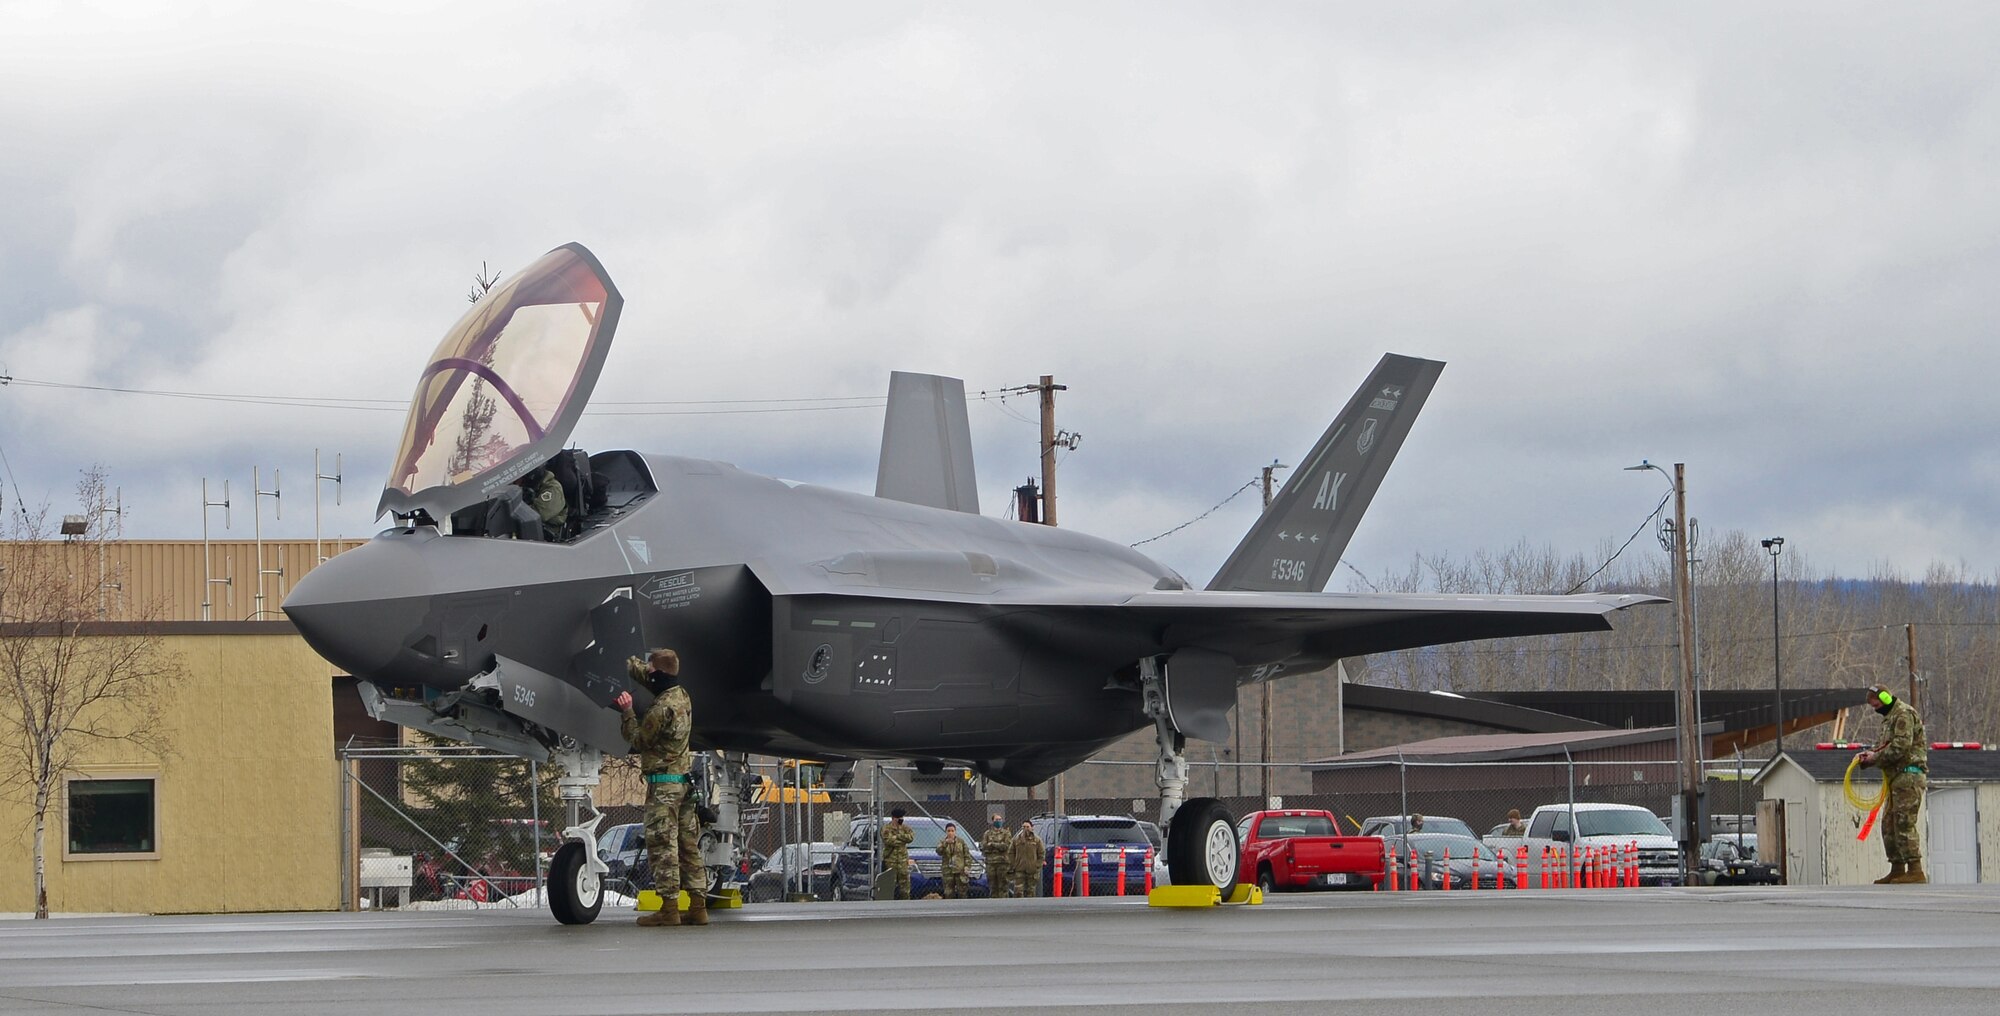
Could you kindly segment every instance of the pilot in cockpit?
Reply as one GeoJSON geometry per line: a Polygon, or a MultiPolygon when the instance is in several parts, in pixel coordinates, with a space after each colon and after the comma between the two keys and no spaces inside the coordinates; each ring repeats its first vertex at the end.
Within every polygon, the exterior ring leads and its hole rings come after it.
{"type": "Polygon", "coordinates": [[[515,481],[522,489],[523,499],[532,507],[540,522],[542,530],[540,539],[552,542],[563,540],[568,518],[568,503],[561,484],[553,472],[546,468],[537,468],[515,481]]]}

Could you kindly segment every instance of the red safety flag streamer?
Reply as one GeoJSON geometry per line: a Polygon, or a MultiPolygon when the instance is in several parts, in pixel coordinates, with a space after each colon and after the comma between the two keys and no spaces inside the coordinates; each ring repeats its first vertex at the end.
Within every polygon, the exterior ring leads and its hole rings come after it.
{"type": "Polygon", "coordinates": [[[1857,836],[1857,841],[1865,841],[1874,827],[1882,806],[1878,804],[1875,808],[1870,811],[1857,836]]]}

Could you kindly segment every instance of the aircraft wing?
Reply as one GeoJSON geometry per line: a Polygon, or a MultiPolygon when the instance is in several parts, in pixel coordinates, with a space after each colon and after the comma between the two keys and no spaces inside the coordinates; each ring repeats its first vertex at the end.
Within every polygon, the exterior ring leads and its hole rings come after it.
{"type": "MultiPolygon", "coordinates": [[[[823,576],[851,581],[784,587],[769,583],[780,618],[776,657],[804,662],[805,685],[821,685],[826,673],[846,667],[827,634],[842,627],[859,600],[874,601],[868,632],[899,630],[893,618],[915,618],[920,625],[955,627],[950,648],[912,649],[898,657],[904,679],[922,659],[949,670],[971,655],[990,660],[1043,657],[1075,663],[1094,659],[1103,669],[1092,674],[1087,663],[1078,676],[1093,682],[1147,658],[1165,657],[1166,699],[1176,730],[1211,741],[1226,740],[1238,687],[1324,667],[1342,658],[1471,640],[1609,630],[1613,611],[1666,600],[1645,594],[1493,595],[1314,593],[1164,589],[1137,591],[1059,583],[982,591],[963,588],[913,588],[861,581],[861,566],[823,576]]],[[[893,636],[871,637],[867,653],[891,668],[891,649],[905,649],[893,636]]],[[[779,668],[789,682],[790,662],[779,668]]],[[[869,668],[855,659],[856,673],[869,668]]]]}
{"type": "Polygon", "coordinates": [[[1271,644],[1296,641],[1307,656],[1341,658],[1461,641],[1611,629],[1609,614],[1631,606],[1668,601],[1645,594],[1515,595],[1384,594],[1199,591],[1143,591],[1118,604],[1117,610],[1159,625],[1164,649],[1198,648],[1220,652],[1242,660],[1265,656],[1271,644]]]}

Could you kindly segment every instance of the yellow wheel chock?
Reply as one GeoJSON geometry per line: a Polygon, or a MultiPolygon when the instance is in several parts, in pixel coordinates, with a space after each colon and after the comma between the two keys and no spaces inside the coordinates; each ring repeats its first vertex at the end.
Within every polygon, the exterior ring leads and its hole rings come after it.
{"type": "MultiPolygon", "coordinates": [[[[709,909],[740,909],[745,905],[740,889],[733,887],[709,893],[708,900],[709,909]]],[[[639,890],[636,900],[635,910],[641,912],[661,910],[662,898],[657,891],[651,889],[639,890]]],[[[688,908],[688,893],[683,890],[676,894],[677,909],[685,912],[688,908]]]]}
{"type": "Polygon", "coordinates": [[[1201,908],[1221,906],[1260,905],[1263,901],[1263,893],[1257,885],[1244,883],[1232,886],[1226,898],[1219,888],[1212,886],[1188,886],[1168,885],[1155,887],[1148,895],[1148,907],[1201,908]]]}

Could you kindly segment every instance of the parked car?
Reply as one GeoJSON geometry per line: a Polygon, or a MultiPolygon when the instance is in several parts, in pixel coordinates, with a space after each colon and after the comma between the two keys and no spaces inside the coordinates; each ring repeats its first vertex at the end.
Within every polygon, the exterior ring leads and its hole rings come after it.
{"type": "MultiPolygon", "coordinates": [[[[1412,832],[1408,816],[1373,816],[1363,820],[1359,835],[1370,836],[1386,836],[1406,834],[1412,832]]],[[[1477,835],[1463,820],[1448,816],[1423,815],[1422,833],[1445,833],[1473,837],[1477,835]]]]}
{"type": "Polygon", "coordinates": [[[1779,885],[1784,881],[1776,866],[1756,859],[1754,850],[1754,836],[1746,837],[1753,842],[1747,849],[1739,845],[1735,835],[1708,840],[1703,846],[1700,860],[1699,877],[1706,885],[1779,885]]]}
{"type": "MultiPolygon", "coordinates": [[[[609,869],[602,878],[607,888],[630,896],[653,885],[649,853],[646,846],[643,823],[623,823],[600,832],[598,844],[600,855],[609,869]]],[[[728,879],[728,869],[712,869],[711,887],[745,881],[766,859],[764,855],[753,850],[747,850],[733,877],[728,879]]]]}
{"type": "Polygon", "coordinates": [[[1329,810],[1285,809],[1254,812],[1240,820],[1237,833],[1242,846],[1237,882],[1256,882],[1267,894],[1282,889],[1340,888],[1373,889],[1384,879],[1384,840],[1376,836],[1340,836],[1336,817],[1329,810]]]}
{"type": "Polygon", "coordinates": [[[1634,805],[1590,802],[1549,804],[1537,807],[1528,819],[1526,837],[1488,836],[1485,843],[1499,853],[1511,855],[1521,846],[1528,847],[1531,879],[1539,875],[1541,854],[1545,847],[1557,858],[1567,858],[1572,849],[1605,848],[1623,849],[1634,844],[1638,849],[1640,885],[1649,886],[1673,886],[1681,884],[1679,845],[1660,818],[1648,809],[1634,805]]]}
{"type": "Polygon", "coordinates": [[[646,863],[646,850],[642,823],[626,823],[610,827],[600,834],[598,844],[600,856],[610,869],[602,880],[611,888],[629,895],[635,894],[637,889],[651,886],[650,868],[646,863]]]}
{"type": "MultiPolygon", "coordinates": [[[[832,864],[833,895],[840,900],[863,900],[875,898],[875,888],[870,882],[871,862],[879,845],[875,832],[877,823],[884,820],[874,816],[863,816],[851,822],[847,839],[835,852],[832,864]]],[[[912,898],[920,898],[941,890],[940,863],[936,848],[942,837],[946,820],[922,816],[909,816],[904,819],[915,834],[908,853],[917,866],[912,875],[912,898]]],[[[976,842],[962,826],[957,832],[968,844],[971,860],[967,893],[974,897],[987,896],[989,891],[983,857],[976,842]]]]}
{"type": "Polygon", "coordinates": [[[1148,852],[1159,853],[1143,822],[1126,816],[1104,815],[1039,816],[1030,820],[1032,828],[1045,844],[1046,858],[1042,873],[1042,894],[1053,895],[1055,852],[1061,846],[1065,855],[1064,895],[1079,895],[1077,853],[1082,852],[1086,856],[1091,895],[1117,894],[1121,854],[1125,876],[1125,893],[1138,894],[1145,892],[1146,860],[1148,852]]]}
{"type": "Polygon", "coordinates": [[[817,900],[830,900],[834,898],[833,859],[840,845],[829,841],[785,844],[771,855],[749,877],[745,897],[747,902],[767,902],[783,900],[796,891],[817,900]]]}
{"type": "MultiPolygon", "coordinates": [[[[1472,889],[1476,875],[1478,888],[1503,888],[1517,885],[1515,865],[1476,838],[1459,834],[1424,832],[1386,837],[1386,849],[1399,859],[1403,872],[1416,871],[1418,889],[1443,889],[1449,877],[1451,889],[1472,889]]],[[[1407,888],[1407,873],[1403,877],[1407,888]]]]}

